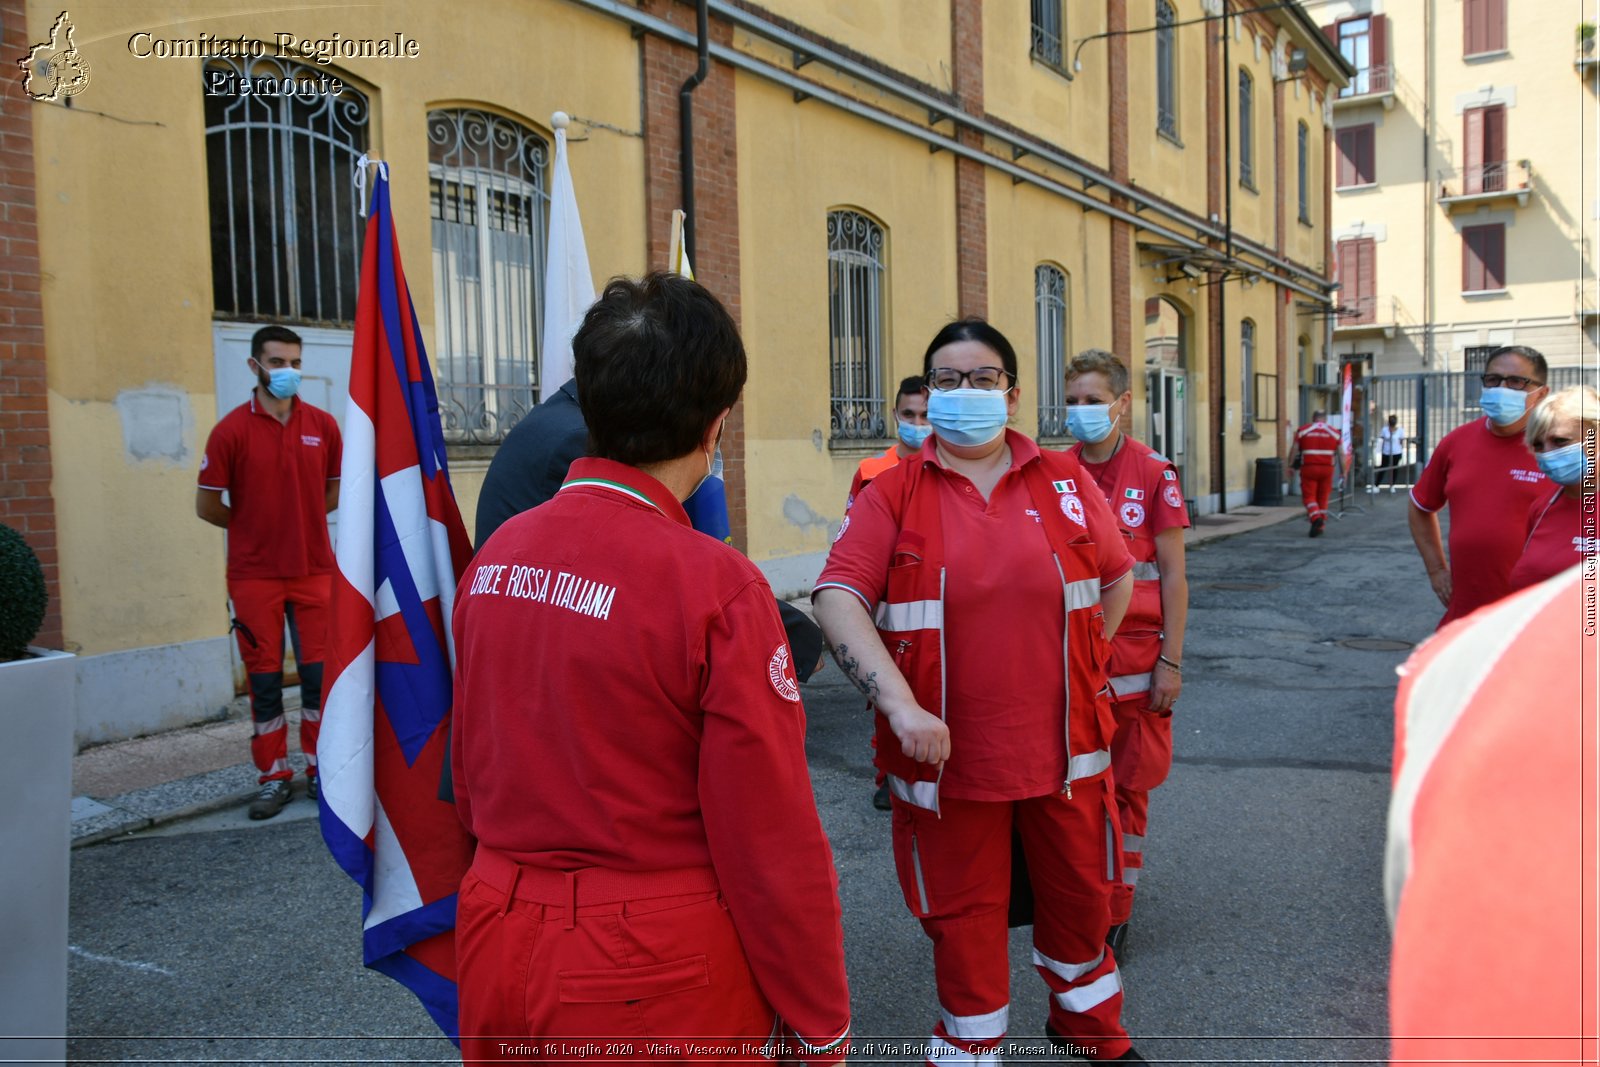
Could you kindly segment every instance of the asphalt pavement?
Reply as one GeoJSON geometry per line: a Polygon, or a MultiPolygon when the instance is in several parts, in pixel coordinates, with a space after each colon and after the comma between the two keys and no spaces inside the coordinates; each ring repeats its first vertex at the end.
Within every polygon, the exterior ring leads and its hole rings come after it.
{"type": "MultiPolygon", "coordinates": [[[[1145,1058],[1167,1062],[1384,1062],[1387,941],[1380,882],[1396,667],[1441,614],[1406,534],[1404,496],[1380,495],[1331,523],[1326,537],[1311,540],[1295,511],[1255,509],[1205,520],[1188,557],[1192,605],[1171,778],[1153,797],[1146,866],[1123,967],[1126,1022],[1145,1058]]],[[[124,829],[79,833],[72,868],[69,1054],[73,1062],[450,1062],[456,1057],[407,990],[360,965],[358,890],[334,864],[320,839],[311,803],[298,796],[277,819],[251,824],[241,813],[237,764],[149,783],[113,774],[114,754],[99,754],[104,795],[79,797],[116,813],[124,802],[144,804],[124,829]]],[[[870,807],[869,723],[857,695],[831,666],[805,688],[813,782],[839,870],[858,1049],[857,1059],[895,1060],[926,1037],[936,1012],[929,944],[901,901],[890,854],[888,816],[870,807]]],[[[1026,929],[1012,935],[1011,1061],[1041,1060],[1045,987],[1031,967],[1026,929]]]]}

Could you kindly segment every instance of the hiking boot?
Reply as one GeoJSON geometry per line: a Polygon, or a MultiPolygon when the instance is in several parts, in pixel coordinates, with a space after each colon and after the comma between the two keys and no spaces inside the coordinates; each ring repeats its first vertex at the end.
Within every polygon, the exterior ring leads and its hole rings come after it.
{"type": "Polygon", "coordinates": [[[314,775],[308,775],[306,787],[306,798],[315,802],[319,796],[319,790],[318,777],[314,775]]]}
{"type": "Polygon", "coordinates": [[[261,820],[274,817],[290,802],[292,792],[289,780],[277,779],[263,784],[260,790],[249,806],[249,817],[253,820],[261,820]]]}
{"type": "Polygon", "coordinates": [[[885,811],[893,810],[888,783],[884,784],[878,787],[873,796],[872,801],[873,807],[878,810],[885,811]]]}
{"type": "Polygon", "coordinates": [[[1312,521],[1309,537],[1321,537],[1324,531],[1325,520],[1319,518],[1312,521]]]}
{"type": "MultiPolygon", "coordinates": [[[[1088,1046],[1080,1045],[1058,1033],[1047,1020],[1044,1027],[1046,1037],[1054,1051],[1062,1055],[1087,1060],[1091,1059],[1086,1054],[1089,1050],[1088,1046]]],[[[1148,1062],[1131,1047],[1122,1054],[1106,1062],[1148,1062]]]]}

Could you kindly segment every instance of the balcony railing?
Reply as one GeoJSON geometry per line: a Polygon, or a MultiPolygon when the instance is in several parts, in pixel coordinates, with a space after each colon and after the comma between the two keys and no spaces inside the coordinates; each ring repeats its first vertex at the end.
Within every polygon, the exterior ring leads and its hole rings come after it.
{"type": "Polygon", "coordinates": [[[1439,174],[1439,200],[1446,205],[1461,202],[1477,203],[1515,197],[1521,205],[1527,202],[1532,187],[1531,166],[1526,159],[1514,161],[1496,161],[1468,167],[1456,174],[1439,174]]]}
{"type": "Polygon", "coordinates": [[[1347,86],[1339,90],[1336,104],[1358,101],[1364,102],[1369,98],[1383,98],[1387,106],[1395,92],[1393,64],[1388,63],[1370,65],[1357,71],[1347,86]]]}
{"type": "Polygon", "coordinates": [[[1395,296],[1364,296],[1348,298],[1336,308],[1335,332],[1366,332],[1380,330],[1391,337],[1397,328],[1415,324],[1401,300],[1395,296]]]}

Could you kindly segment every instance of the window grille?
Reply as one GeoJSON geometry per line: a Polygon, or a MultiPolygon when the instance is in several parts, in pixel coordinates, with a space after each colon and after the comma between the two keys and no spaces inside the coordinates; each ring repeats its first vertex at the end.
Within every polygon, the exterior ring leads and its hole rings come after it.
{"type": "Polygon", "coordinates": [[[1176,83],[1175,14],[1171,4],[1164,0],[1156,0],[1156,26],[1158,131],[1175,139],[1178,135],[1176,83]]]}
{"type": "Polygon", "coordinates": [[[1247,434],[1255,433],[1256,400],[1255,393],[1255,361],[1256,328],[1253,321],[1246,319],[1241,324],[1241,364],[1243,385],[1241,398],[1242,418],[1242,433],[1247,434]]]}
{"type": "Polygon", "coordinates": [[[1064,33],[1062,0],[1031,0],[1031,56],[1055,68],[1064,69],[1063,39],[1064,33]]]}
{"type": "Polygon", "coordinates": [[[430,199],[440,408],[447,440],[463,443],[497,443],[538,400],[541,387],[556,388],[562,383],[540,383],[537,379],[547,232],[549,144],[537,133],[508,119],[476,109],[430,111],[427,120],[430,160],[430,199]]]}
{"type": "Polygon", "coordinates": [[[1239,100],[1239,156],[1240,182],[1247,186],[1254,187],[1254,143],[1255,123],[1254,118],[1253,79],[1249,73],[1241,68],[1239,72],[1238,94],[1239,100]]]}
{"type": "Polygon", "coordinates": [[[1035,269],[1036,342],[1038,352],[1039,438],[1058,438],[1066,436],[1065,371],[1068,347],[1067,279],[1064,272],[1052,265],[1042,264],[1035,269]]]}
{"type": "MultiPolygon", "coordinates": [[[[240,319],[349,324],[354,322],[359,275],[358,258],[364,230],[352,178],[354,163],[368,146],[369,106],[366,96],[347,84],[339,96],[324,93],[204,95],[212,257],[214,310],[219,316],[240,319]]],[[[301,84],[319,82],[323,72],[294,62],[264,57],[209,59],[202,73],[225,72],[255,84],[266,78],[301,84]]]]}
{"type": "Polygon", "coordinates": [[[1310,200],[1309,185],[1310,165],[1309,158],[1310,150],[1308,125],[1302,120],[1298,125],[1298,217],[1301,222],[1310,223],[1310,200]]]}
{"type": "Polygon", "coordinates": [[[852,210],[831,211],[827,218],[829,292],[830,384],[831,395],[830,438],[835,441],[880,440],[887,436],[887,405],[883,385],[883,356],[886,349],[884,300],[886,277],[884,229],[868,217],[852,210]]]}

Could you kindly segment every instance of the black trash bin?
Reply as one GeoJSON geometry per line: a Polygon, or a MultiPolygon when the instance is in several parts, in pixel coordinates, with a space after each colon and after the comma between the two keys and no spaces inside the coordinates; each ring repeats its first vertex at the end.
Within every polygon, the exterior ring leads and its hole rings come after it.
{"type": "Polygon", "coordinates": [[[1278,506],[1283,504],[1283,470],[1282,461],[1276,457],[1256,459],[1254,490],[1251,503],[1257,506],[1278,506]]]}

